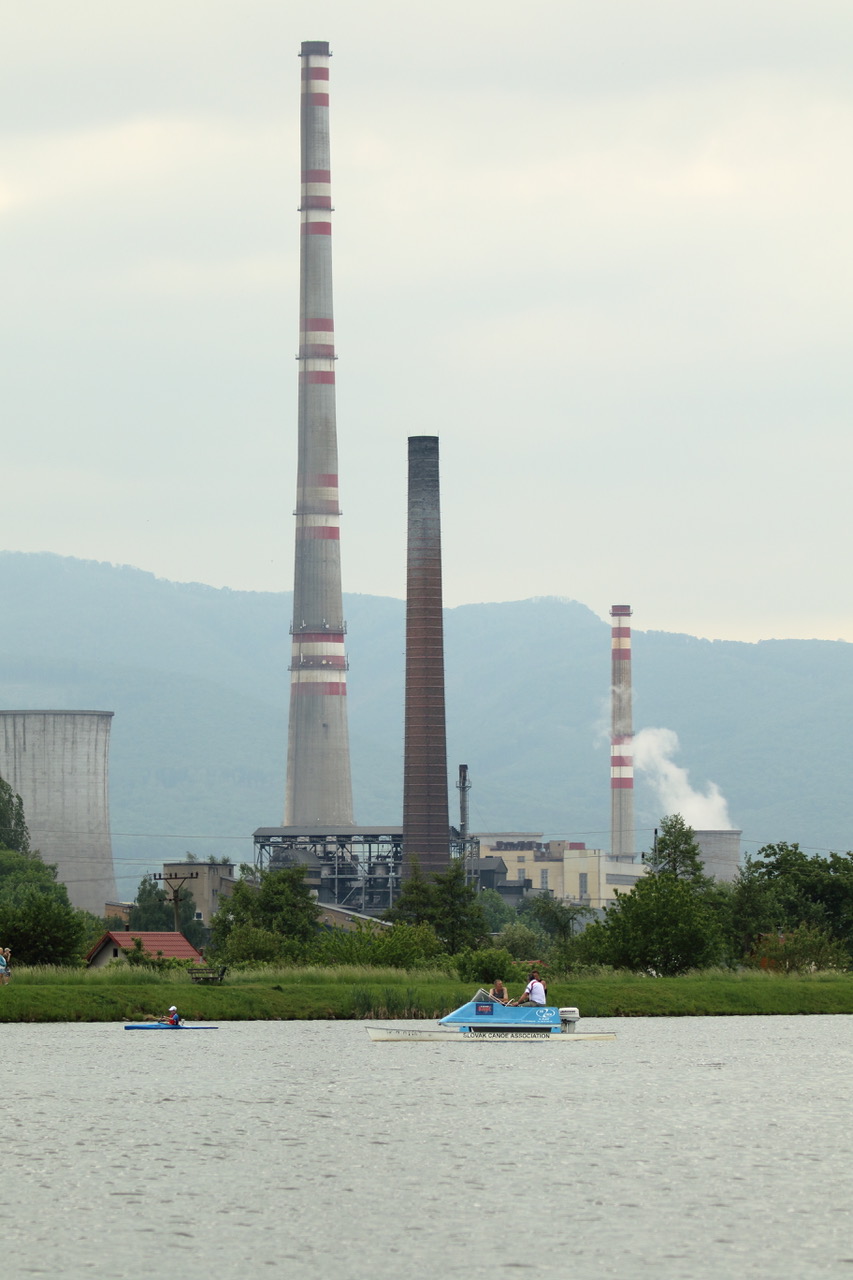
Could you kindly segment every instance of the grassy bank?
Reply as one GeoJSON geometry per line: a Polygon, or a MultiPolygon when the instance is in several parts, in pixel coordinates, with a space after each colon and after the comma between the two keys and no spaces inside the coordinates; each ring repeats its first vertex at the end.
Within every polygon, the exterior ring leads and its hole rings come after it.
{"type": "MultiPolygon", "coordinates": [[[[229,974],[222,985],[195,986],[185,973],[158,975],[134,968],[94,972],[45,968],[16,970],[11,984],[0,988],[0,1022],[136,1021],[162,1013],[174,1002],[186,1020],[274,1020],[438,1017],[472,997],[476,984],[465,984],[440,972],[344,968],[272,969],[229,974]]],[[[554,981],[549,988],[549,1004],[578,1005],[583,1017],[672,1016],[853,1013],[853,974],[832,973],[797,976],[751,972],[710,971],[671,979],[651,978],[625,973],[554,981]]]]}

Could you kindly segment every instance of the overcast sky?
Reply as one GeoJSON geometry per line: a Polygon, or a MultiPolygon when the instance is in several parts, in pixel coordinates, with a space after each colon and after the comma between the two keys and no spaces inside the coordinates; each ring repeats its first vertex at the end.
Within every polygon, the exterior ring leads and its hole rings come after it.
{"type": "Polygon", "coordinates": [[[613,602],[632,604],[635,627],[750,640],[769,637],[853,638],[850,555],[853,70],[853,7],[848,0],[547,0],[526,8],[513,0],[361,0],[152,0],[137,6],[106,0],[35,0],[8,8],[0,28],[0,409],[4,428],[0,546],[137,565],[162,577],[264,591],[292,588],[296,447],[299,42],[331,41],[332,171],[344,590],[404,596],[407,436],[436,433],[440,438],[446,604],[556,595],[578,599],[604,617],[613,602]]]}

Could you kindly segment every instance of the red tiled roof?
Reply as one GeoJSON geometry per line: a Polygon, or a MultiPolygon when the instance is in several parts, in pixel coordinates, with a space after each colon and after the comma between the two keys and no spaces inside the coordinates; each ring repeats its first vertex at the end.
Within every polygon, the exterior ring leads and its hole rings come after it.
{"type": "Polygon", "coordinates": [[[140,938],[145,951],[156,957],[159,952],[165,958],[187,959],[203,964],[204,960],[201,954],[180,933],[174,932],[132,931],[109,931],[92,947],[85,957],[88,963],[107,943],[125,950],[133,949],[136,938],[140,938]]]}

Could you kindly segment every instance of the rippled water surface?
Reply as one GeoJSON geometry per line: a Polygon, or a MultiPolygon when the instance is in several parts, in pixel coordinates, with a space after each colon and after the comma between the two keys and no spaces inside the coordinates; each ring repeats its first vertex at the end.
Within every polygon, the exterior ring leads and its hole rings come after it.
{"type": "Polygon", "coordinates": [[[850,1098],[853,1081],[853,1017],[588,1020],[581,1029],[616,1029],[617,1041],[565,1045],[372,1043],[359,1023],[240,1023],[201,1033],[125,1032],[119,1025],[4,1025],[2,1263],[5,1276],[240,1278],[281,1271],[291,1277],[423,1279],[429,1276],[720,1277],[853,1276],[850,1098]]]}

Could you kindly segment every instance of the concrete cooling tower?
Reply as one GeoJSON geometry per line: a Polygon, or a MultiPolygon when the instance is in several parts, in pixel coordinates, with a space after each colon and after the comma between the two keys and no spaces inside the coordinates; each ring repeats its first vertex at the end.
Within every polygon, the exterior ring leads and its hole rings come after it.
{"type": "Polygon", "coordinates": [[[59,880],[66,886],[73,905],[103,916],[106,902],[116,899],[116,890],[109,821],[108,788],[108,759],[112,712],[84,711],[0,711],[0,775],[22,798],[32,849],[40,852],[44,862],[57,864],[59,880]]]}

